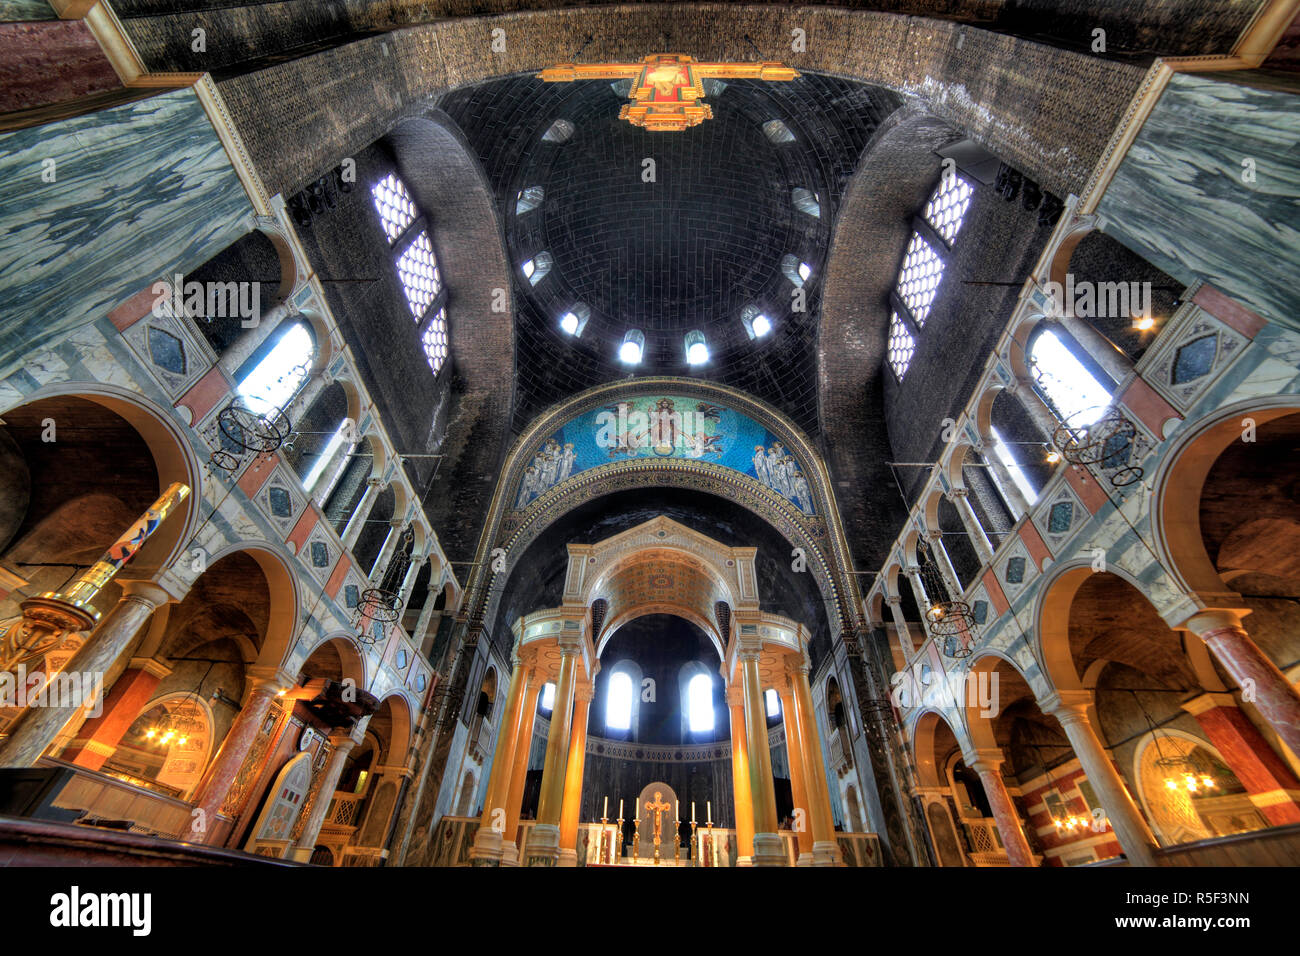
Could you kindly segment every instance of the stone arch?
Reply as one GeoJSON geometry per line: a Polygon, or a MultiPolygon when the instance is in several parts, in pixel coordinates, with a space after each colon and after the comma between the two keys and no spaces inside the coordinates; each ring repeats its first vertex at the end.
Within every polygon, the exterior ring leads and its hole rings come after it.
{"type": "Polygon", "coordinates": [[[927,707],[917,711],[910,719],[910,727],[905,727],[904,732],[910,743],[916,764],[919,786],[927,788],[940,788],[945,786],[943,768],[936,761],[935,756],[937,731],[941,722],[951,732],[956,741],[958,754],[971,750],[969,739],[964,726],[960,721],[954,723],[951,717],[932,707],[927,707]]]}
{"type": "Polygon", "coordinates": [[[792,545],[806,549],[808,565],[828,607],[836,607],[837,615],[830,615],[831,627],[854,631],[861,627],[861,601],[856,580],[848,571],[852,564],[825,465],[813,445],[786,417],[744,393],[700,381],[669,377],[650,377],[594,387],[568,400],[534,421],[515,442],[503,468],[467,587],[473,604],[465,610],[472,627],[495,614],[502,593],[487,570],[491,548],[500,547],[516,559],[541,532],[579,505],[606,491],[648,485],[679,485],[729,498],[767,522],[792,545]],[[592,468],[562,482],[518,511],[513,497],[538,446],[564,424],[623,396],[641,396],[658,391],[716,401],[759,423],[784,440],[806,471],[816,518],[812,520],[754,479],[722,466],[673,458],[640,458],[592,468]]]}
{"type": "Polygon", "coordinates": [[[190,490],[188,497],[148,541],[132,561],[133,577],[148,577],[175,565],[184,553],[199,524],[205,472],[189,440],[172,415],[149,400],[126,389],[104,384],[67,382],[41,388],[0,409],[1,415],[46,399],[69,398],[85,400],[104,407],[127,423],[143,441],[153,459],[158,478],[158,492],[164,491],[173,481],[185,484],[190,490]]]}
{"type": "Polygon", "coordinates": [[[349,631],[329,633],[302,654],[302,660],[293,671],[301,676],[307,673],[308,664],[314,660],[331,671],[336,671],[339,676],[331,679],[352,679],[358,688],[367,688],[367,659],[355,642],[355,634],[349,631]]]}
{"type": "MultiPolygon", "coordinates": [[[[1269,399],[1253,399],[1223,408],[1187,427],[1186,432],[1175,441],[1154,476],[1151,513],[1155,551],[1177,588],[1206,606],[1243,610],[1241,598],[1222,579],[1205,547],[1200,520],[1200,502],[1207,477],[1218,458],[1233,442],[1242,439],[1243,419],[1251,418],[1257,426],[1300,412],[1300,406],[1295,397],[1282,395],[1269,399]]],[[[1182,618],[1194,613],[1196,608],[1180,607],[1176,614],[1182,618]]]]}
{"type": "Polygon", "coordinates": [[[255,561],[266,579],[271,599],[268,626],[256,663],[260,666],[279,668],[288,662],[298,636],[298,616],[301,598],[298,580],[288,556],[279,545],[253,541],[230,546],[215,553],[209,560],[209,566],[232,553],[245,553],[255,561]]]}

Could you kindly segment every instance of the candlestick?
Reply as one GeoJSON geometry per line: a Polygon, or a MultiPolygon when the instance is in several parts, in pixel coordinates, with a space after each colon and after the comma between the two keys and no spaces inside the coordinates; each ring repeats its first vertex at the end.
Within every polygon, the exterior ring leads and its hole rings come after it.
{"type": "Polygon", "coordinates": [[[598,847],[598,860],[603,863],[606,858],[606,842],[609,837],[607,825],[607,818],[603,815],[601,819],[600,840],[598,847]]]}
{"type": "Polygon", "coordinates": [[[689,851],[689,859],[692,866],[697,866],[698,862],[696,854],[696,822],[692,818],[691,825],[691,843],[689,851]]]}
{"type": "Polygon", "coordinates": [[[620,803],[620,815],[617,821],[616,841],[611,848],[611,863],[617,865],[618,860],[621,856],[622,850],[623,834],[622,827],[624,820],[621,814],[621,800],[620,803]]]}
{"type": "Polygon", "coordinates": [[[634,833],[632,857],[634,866],[639,859],[639,815],[633,819],[634,825],[634,833]]]}

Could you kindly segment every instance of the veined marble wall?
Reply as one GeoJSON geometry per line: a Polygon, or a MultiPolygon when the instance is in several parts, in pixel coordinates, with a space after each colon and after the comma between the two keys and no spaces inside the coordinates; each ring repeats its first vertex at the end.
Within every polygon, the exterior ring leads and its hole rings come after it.
{"type": "Polygon", "coordinates": [[[1165,271],[1189,284],[1196,278],[1205,279],[1267,318],[1300,329],[1300,296],[1296,283],[1300,262],[1300,96],[1241,85],[1239,73],[1175,74],[1132,146],[1097,209],[1105,221],[1104,230],[1165,271]],[[1242,179],[1251,167],[1245,161],[1253,161],[1254,183],[1242,179]]]}
{"type": "Polygon", "coordinates": [[[53,20],[58,18],[50,4],[44,0],[0,0],[0,22],[19,21],[53,20]]]}
{"type": "Polygon", "coordinates": [[[249,229],[254,208],[194,90],[177,90],[118,107],[0,136],[0,339],[0,378],[22,366],[25,356],[104,314],[157,278],[196,267],[249,229]],[[44,178],[49,160],[54,160],[52,183],[44,178]]]}

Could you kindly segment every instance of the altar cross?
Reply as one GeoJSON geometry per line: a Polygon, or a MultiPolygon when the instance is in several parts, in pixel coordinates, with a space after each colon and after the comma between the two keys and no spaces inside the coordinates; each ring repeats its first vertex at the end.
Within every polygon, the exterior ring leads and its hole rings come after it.
{"type": "Polygon", "coordinates": [[[661,814],[671,808],[663,799],[661,791],[654,791],[654,802],[646,801],[644,808],[654,814],[654,860],[657,865],[659,860],[661,837],[661,814]]]}

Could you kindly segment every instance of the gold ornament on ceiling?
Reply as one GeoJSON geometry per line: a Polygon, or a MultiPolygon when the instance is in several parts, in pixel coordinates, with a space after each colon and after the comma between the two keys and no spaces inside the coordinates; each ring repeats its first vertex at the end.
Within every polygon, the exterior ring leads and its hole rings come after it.
{"type": "Polygon", "coordinates": [[[704,101],[704,79],[759,79],[769,81],[790,81],[800,76],[797,71],[778,62],[748,63],[698,62],[687,54],[651,54],[638,63],[560,64],[544,70],[537,76],[545,82],[570,82],[578,80],[610,80],[631,79],[630,104],[621,107],[619,118],[652,131],[679,131],[695,126],[712,117],[711,107],[704,101]]]}

